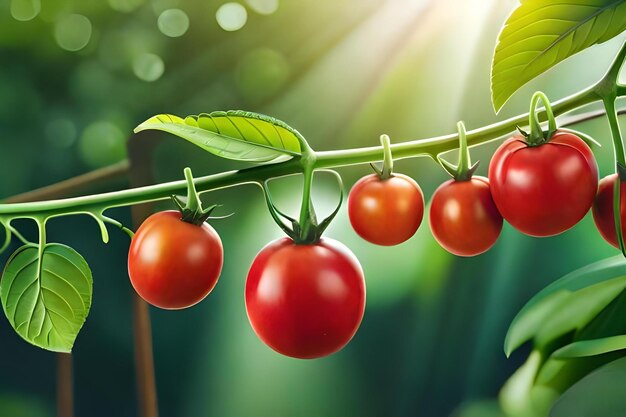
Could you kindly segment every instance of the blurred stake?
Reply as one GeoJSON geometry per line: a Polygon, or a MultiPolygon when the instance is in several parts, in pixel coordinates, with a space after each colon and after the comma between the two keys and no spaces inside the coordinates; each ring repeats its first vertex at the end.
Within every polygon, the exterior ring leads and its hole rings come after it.
{"type": "Polygon", "coordinates": [[[121,161],[119,163],[59,182],[51,185],[10,197],[4,200],[3,203],[9,203],[28,202],[71,197],[107,184],[117,179],[126,178],[129,170],[129,165],[128,161],[121,161]]]}
{"type": "Polygon", "coordinates": [[[73,370],[72,355],[67,353],[57,353],[57,417],[73,417],[74,413],[73,390],[73,370]]]}
{"type": "MultiPolygon", "coordinates": [[[[133,312],[136,374],[140,417],[158,417],[158,407],[152,343],[151,326],[148,304],[133,291],[133,312]]],[[[154,180],[152,173],[152,158],[154,150],[159,142],[152,132],[142,132],[132,137],[128,142],[128,153],[130,164],[129,178],[131,187],[137,187],[152,184],[154,180]]],[[[153,204],[149,203],[131,207],[133,223],[136,229],[148,216],[152,214],[153,204]]]]}

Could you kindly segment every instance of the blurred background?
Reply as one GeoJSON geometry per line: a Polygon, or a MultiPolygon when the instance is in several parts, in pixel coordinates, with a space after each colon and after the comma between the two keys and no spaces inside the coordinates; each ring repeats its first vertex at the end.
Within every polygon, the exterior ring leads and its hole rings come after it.
{"type": "MultiPolygon", "coordinates": [[[[524,87],[496,117],[489,99],[490,60],[500,26],[517,3],[513,0],[241,0],[237,2],[184,0],[0,0],[0,197],[7,197],[123,160],[133,127],[157,112],[183,115],[239,108],[272,115],[296,127],[317,150],[377,145],[379,134],[386,133],[396,142],[455,132],[455,121],[463,119],[469,130],[526,111],[531,92],[541,88],[554,101],[589,85],[603,73],[624,37],[587,50],[524,87]]],[[[257,339],[247,321],[243,295],[247,269],[256,252],[281,234],[266,211],[259,189],[250,186],[205,194],[206,202],[218,202],[237,215],[214,223],[225,245],[225,267],[215,291],[201,304],[181,312],[151,310],[159,403],[162,416],[414,416],[501,417],[496,397],[503,383],[524,360],[529,350],[522,349],[507,360],[502,348],[506,328],[520,307],[541,288],[569,271],[617,252],[601,239],[590,216],[564,235],[536,240],[505,226],[499,241],[489,253],[468,260],[447,254],[431,237],[426,218],[416,236],[398,247],[380,248],[359,239],[350,227],[344,207],[327,234],[346,243],[363,263],[367,284],[367,307],[363,324],[352,342],[340,352],[322,360],[304,361],[279,356],[257,339]]],[[[49,239],[73,245],[88,260],[94,275],[93,307],[74,348],[76,416],[137,416],[132,338],[131,287],[126,274],[127,236],[113,230],[110,244],[102,245],[94,222],[81,217],[51,221],[49,239]]],[[[52,417],[55,411],[55,355],[24,343],[4,319],[0,320],[0,416],[52,417]]],[[[181,179],[183,167],[190,165],[198,176],[240,166],[204,153],[186,142],[165,135],[152,164],[157,181],[181,179]]],[[[448,177],[431,159],[399,160],[396,170],[416,177],[427,197],[448,177]]],[[[606,146],[595,149],[603,176],[612,170],[612,154],[606,121],[600,119],[577,126],[606,146]]],[[[274,183],[279,205],[289,212],[297,210],[297,177],[274,183]]],[[[315,197],[320,211],[330,211],[338,194],[331,179],[319,175],[315,197]]],[[[474,149],[472,158],[484,160],[478,172],[484,176],[496,142],[474,149]]],[[[340,169],[347,187],[371,170],[366,165],[340,169]]],[[[120,209],[111,213],[129,225],[129,211],[120,209]]],[[[33,225],[19,222],[19,228],[34,239],[33,225]]],[[[106,189],[127,187],[123,180],[106,189]]]]}

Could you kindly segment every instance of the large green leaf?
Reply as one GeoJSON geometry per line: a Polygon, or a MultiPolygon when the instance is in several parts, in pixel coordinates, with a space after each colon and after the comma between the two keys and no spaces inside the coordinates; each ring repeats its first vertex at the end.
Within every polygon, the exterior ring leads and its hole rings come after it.
{"type": "Polygon", "coordinates": [[[48,350],[60,352],[70,352],[78,333],[85,321],[91,305],[92,293],[92,277],[90,269],[83,257],[71,248],[60,244],[46,244],[40,259],[38,246],[32,245],[23,246],[12,255],[5,268],[0,283],[0,298],[5,313],[10,323],[19,335],[27,341],[37,346],[48,350]]]}
{"type": "Polygon", "coordinates": [[[556,338],[568,332],[580,329],[587,324],[626,288],[626,260],[621,256],[616,256],[587,266],[571,273],[556,281],[534,296],[520,311],[511,324],[505,340],[505,353],[508,355],[527,340],[534,339],[536,345],[544,345],[556,338]]]}
{"type": "Polygon", "coordinates": [[[523,85],[565,59],[591,46],[611,39],[626,29],[626,0],[524,0],[510,15],[500,33],[493,58],[491,79],[492,101],[495,110],[499,111],[509,98],[523,85]]]}
{"type": "Polygon", "coordinates": [[[253,162],[268,162],[300,155],[302,150],[301,143],[304,139],[297,131],[283,122],[265,115],[241,111],[220,111],[207,114],[202,114],[198,116],[188,116],[184,119],[173,115],[163,114],[152,117],[135,128],[136,133],[145,130],[160,130],[176,135],[215,155],[228,159],[253,162]]]}
{"type": "Polygon", "coordinates": [[[624,393],[624,382],[626,378],[626,358],[620,358],[605,365],[581,379],[562,395],[552,408],[549,416],[551,417],[595,416],[593,417],[624,416],[626,408],[626,397],[624,393]]]}

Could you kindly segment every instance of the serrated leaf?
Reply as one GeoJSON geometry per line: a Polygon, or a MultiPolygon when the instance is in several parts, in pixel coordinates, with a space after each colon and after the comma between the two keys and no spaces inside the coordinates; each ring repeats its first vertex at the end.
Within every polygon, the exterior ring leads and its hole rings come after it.
{"type": "Polygon", "coordinates": [[[557,350],[553,353],[553,357],[559,359],[567,359],[594,356],[616,351],[626,349],[626,335],[617,335],[619,336],[614,336],[590,340],[577,341],[569,344],[557,350]]]}
{"type": "Polygon", "coordinates": [[[544,345],[567,332],[579,329],[588,323],[626,288],[626,260],[620,255],[592,264],[566,275],[545,288],[533,297],[520,311],[511,323],[505,339],[505,352],[507,356],[525,342],[533,339],[536,345],[544,345]]]}
{"type": "Polygon", "coordinates": [[[491,87],[493,107],[497,112],[518,89],[531,80],[567,58],[593,45],[604,42],[616,36],[626,29],[626,0],[524,0],[513,12],[506,21],[499,35],[492,63],[491,87]]]}
{"type": "Polygon", "coordinates": [[[183,119],[174,115],[163,114],[152,117],[135,128],[135,133],[145,130],[160,130],[176,135],[217,156],[228,159],[252,162],[266,162],[286,159],[300,155],[302,150],[301,143],[304,139],[297,131],[283,122],[268,116],[242,111],[220,111],[207,114],[202,114],[198,116],[188,116],[183,119]]]}
{"type": "Polygon", "coordinates": [[[11,325],[20,336],[34,345],[48,350],[60,352],[70,352],[78,333],[85,321],[91,305],[92,293],[92,274],[86,262],[73,248],[59,244],[46,244],[40,260],[38,247],[34,245],[25,245],[18,249],[10,258],[4,270],[0,284],[0,298],[5,313],[11,325]]]}

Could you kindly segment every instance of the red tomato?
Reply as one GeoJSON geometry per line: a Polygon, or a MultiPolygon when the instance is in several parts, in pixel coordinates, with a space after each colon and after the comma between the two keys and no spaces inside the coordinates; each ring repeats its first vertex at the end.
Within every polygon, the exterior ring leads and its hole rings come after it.
{"type": "Polygon", "coordinates": [[[180,309],[192,306],[206,297],[217,283],[223,264],[223,247],[218,234],[207,222],[199,226],[182,221],[180,211],[164,211],[152,215],[140,226],[131,242],[128,260],[128,269],[131,282],[138,294],[150,304],[165,309],[180,309]]]}
{"type": "Polygon", "coordinates": [[[441,185],[434,193],[431,201],[429,221],[432,234],[442,247],[454,254],[461,256],[473,256],[483,253],[493,246],[498,238],[502,228],[503,220],[492,199],[488,179],[483,177],[475,176],[470,180],[464,181],[449,180],[441,185]]]}
{"type": "MultiPolygon", "coordinates": [[[[599,189],[593,207],[593,216],[595,224],[603,238],[614,247],[619,248],[614,218],[614,186],[617,179],[617,174],[613,174],[603,178],[599,184],[599,189]]],[[[620,186],[620,210],[622,234],[626,237],[626,183],[622,182],[620,186]]]]}
{"type": "Polygon", "coordinates": [[[376,174],[371,174],[360,179],[351,189],[348,200],[348,212],[350,221],[356,233],[364,239],[375,244],[387,246],[397,245],[407,240],[415,234],[422,221],[424,209],[424,197],[418,184],[410,177],[400,174],[394,174],[390,178],[382,179],[376,174]]]}
{"type": "Polygon", "coordinates": [[[489,168],[489,176],[493,199],[502,216],[515,228],[525,234],[540,237],[556,235],[565,231],[580,221],[591,207],[598,187],[598,169],[591,149],[577,136],[568,132],[557,131],[548,142],[538,146],[529,146],[521,135],[514,136],[503,143],[493,155],[489,168]]]}
{"type": "Polygon", "coordinates": [[[344,244],[326,237],[314,244],[295,244],[290,238],[281,238],[270,243],[259,252],[250,269],[246,283],[245,298],[248,318],[257,336],[270,347],[281,354],[302,359],[319,358],[336,352],[346,345],[356,332],[362,320],[365,304],[365,283],[361,266],[352,252],[344,244]]]}

